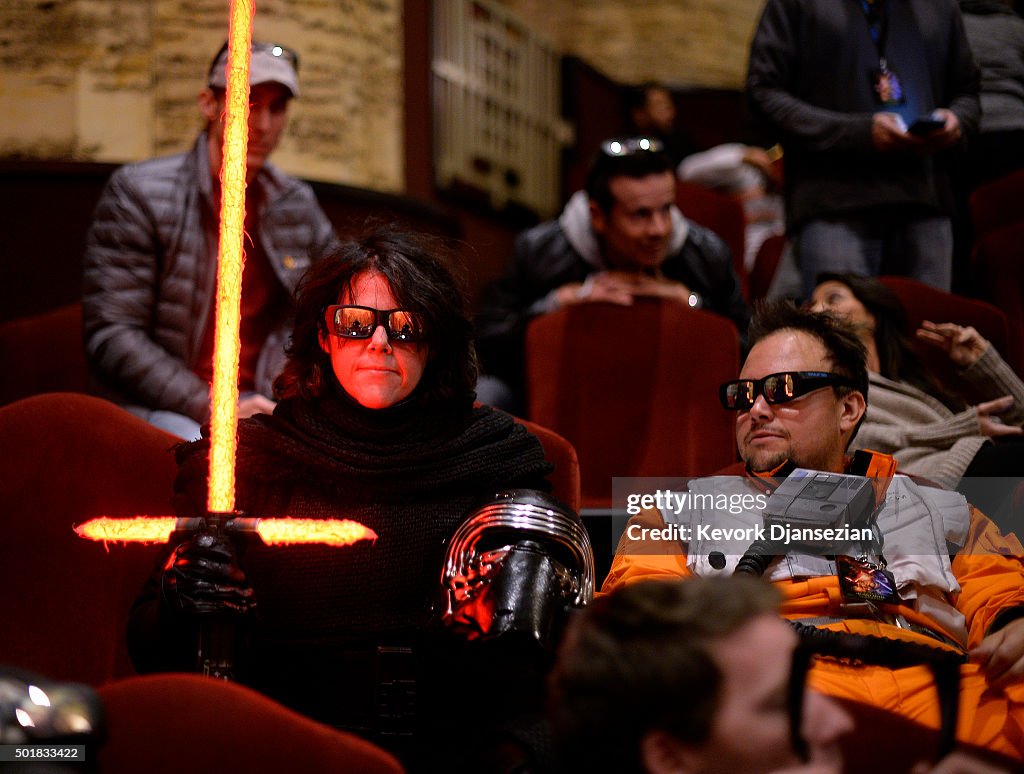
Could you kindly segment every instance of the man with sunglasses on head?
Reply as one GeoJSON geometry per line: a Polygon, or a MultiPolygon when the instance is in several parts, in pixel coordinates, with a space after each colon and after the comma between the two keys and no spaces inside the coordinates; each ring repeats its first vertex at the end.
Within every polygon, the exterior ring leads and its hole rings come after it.
{"type": "Polygon", "coordinates": [[[533,228],[518,237],[507,272],[487,290],[477,320],[477,346],[484,372],[477,390],[481,401],[515,411],[524,386],[523,342],[525,329],[530,318],[574,304],[600,302],[630,305],[638,297],[659,297],[722,314],[744,329],[749,315],[727,246],[715,234],[687,220],[675,205],[676,181],[674,164],[655,138],[639,137],[605,141],[589,168],[584,190],[573,194],[559,218],[533,228]]]}
{"type": "MultiPolygon", "coordinates": [[[[871,452],[848,459],[846,452],[865,413],[868,396],[864,350],[853,331],[832,316],[776,304],[758,309],[750,328],[751,347],[738,379],[721,387],[722,406],[736,412],[736,438],[742,462],[714,477],[689,481],[689,493],[728,494],[728,509],[719,502],[640,512],[628,525],[603,588],[606,592],[641,579],[726,575],[750,571],[772,581],[783,593],[782,615],[837,638],[863,635],[932,648],[961,658],[958,738],[1019,759],[1024,752],[1024,549],[1014,535],[1003,536],[989,520],[958,495],[894,473],[894,460],[871,452]],[[824,485],[869,483],[863,534],[841,533],[815,546],[762,540],[757,528],[768,529],[778,507],[768,500],[777,491],[782,502],[820,481],[824,485]],[[831,476],[847,473],[871,478],[831,476]]],[[[932,727],[940,726],[940,704],[930,672],[923,666],[899,668],[824,660],[811,671],[811,685],[825,693],[879,707],[932,727]]],[[[813,503],[834,505],[828,488],[813,503]]]]}
{"type": "MultiPolygon", "coordinates": [[[[101,197],[88,235],[84,263],[83,311],[87,357],[97,389],[150,423],[186,439],[198,438],[200,425],[209,419],[209,387],[212,375],[216,274],[228,48],[225,42],[208,70],[207,86],[199,94],[198,105],[207,125],[189,152],[128,165],[114,172],[101,197]]],[[[309,186],[277,170],[268,160],[285,129],[290,101],[298,95],[298,57],[292,50],[276,44],[252,42],[246,180],[246,264],[242,280],[239,418],[273,410],[271,383],[282,365],[295,285],[311,263],[335,247],[338,239],[309,186]]]]}

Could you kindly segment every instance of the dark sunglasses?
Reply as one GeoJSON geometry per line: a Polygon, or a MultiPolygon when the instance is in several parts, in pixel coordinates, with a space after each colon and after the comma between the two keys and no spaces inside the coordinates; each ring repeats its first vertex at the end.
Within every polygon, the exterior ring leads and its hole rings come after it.
{"type": "MultiPolygon", "coordinates": [[[[271,53],[273,56],[282,58],[289,62],[297,75],[299,68],[299,58],[297,53],[293,50],[279,44],[259,42],[257,41],[251,43],[251,52],[257,52],[262,51],[271,53]]],[[[222,57],[225,57],[230,43],[226,40],[212,61],[208,72],[211,76],[217,67],[222,57]]]]}
{"type": "Polygon", "coordinates": [[[663,143],[658,139],[646,137],[633,137],[605,140],[601,145],[601,149],[604,154],[611,157],[620,157],[634,155],[640,153],[660,153],[664,147],[663,143]]]}
{"type": "Polygon", "coordinates": [[[378,325],[383,327],[390,341],[415,342],[423,340],[426,336],[426,327],[420,315],[411,311],[399,309],[380,310],[369,307],[353,305],[332,305],[326,309],[326,319],[329,333],[340,337],[351,339],[367,339],[373,336],[378,325]]]}
{"type": "Polygon", "coordinates": [[[858,388],[857,384],[850,378],[828,372],[801,371],[775,373],[758,380],[736,380],[722,384],[719,389],[719,396],[723,407],[728,410],[745,411],[752,407],[758,396],[762,395],[769,404],[785,403],[827,386],[837,385],[858,388]]]}

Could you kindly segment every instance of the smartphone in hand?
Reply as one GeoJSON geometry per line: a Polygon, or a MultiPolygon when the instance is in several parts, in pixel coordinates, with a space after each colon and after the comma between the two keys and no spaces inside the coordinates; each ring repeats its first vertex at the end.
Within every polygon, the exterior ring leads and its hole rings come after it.
{"type": "Polygon", "coordinates": [[[917,119],[911,124],[907,130],[908,133],[917,136],[926,136],[940,130],[945,126],[945,120],[931,116],[924,116],[917,119]]]}

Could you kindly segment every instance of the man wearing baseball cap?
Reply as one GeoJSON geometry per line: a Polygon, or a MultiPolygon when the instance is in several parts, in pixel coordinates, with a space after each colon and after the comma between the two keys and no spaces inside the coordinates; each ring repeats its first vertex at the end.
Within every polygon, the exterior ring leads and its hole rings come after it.
{"type": "MultiPolygon", "coordinates": [[[[124,166],[115,172],[102,193],[87,240],[83,273],[83,310],[86,352],[94,384],[100,392],[155,425],[186,439],[198,437],[200,425],[209,418],[209,386],[212,376],[213,328],[226,80],[227,43],[214,58],[197,104],[207,123],[190,152],[124,166]]],[[[248,125],[245,268],[243,272],[239,417],[273,410],[271,383],[282,365],[294,288],[307,267],[338,244],[333,228],[307,184],[286,175],[267,161],[285,129],[290,101],[299,94],[297,53],[282,45],[253,41],[250,69],[250,109],[248,125]]]]}
{"type": "MultiPolygon", "coordinates": [[[[247,182],[251,182],[262,168],[267,158],[276,145],[286,125],[289,102],[299,94],[297,71],[298,55],[282,45],[253,42],[250,63],[250,108],[247,165],[247,182]]],[[[226,42],[214,60],[209,72],[208,87],[199,94],[200,109],[208,121],[208,142],[211,165],[215,164],[214,175],[219,174],[223,141],[223,122],[228,50],[226,42]]]]}

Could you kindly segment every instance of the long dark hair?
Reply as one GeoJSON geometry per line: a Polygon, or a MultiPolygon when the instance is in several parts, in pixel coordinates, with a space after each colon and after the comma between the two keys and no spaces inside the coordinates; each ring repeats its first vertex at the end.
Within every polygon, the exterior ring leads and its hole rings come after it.
{"type": "Polygon", "coordinates": [[[321,347],[320,340],[328,335],[325,317],[327,307],[337,303],[359,275],[368,272],[378,272],[386,278],[400,307],[419,313],[425,322],[430,355],[422,377],[412,396],[425,405],[467,398],[474,392],[478,371],[471,324],[460,279],[456,274],[453,251],[440,239],[384,226],[376,228],[365,236],[347,240],[335,251],[310,268],[299,284],[295,322],[287,352],[289,361],[273,386],[278,399],[298,396],[309,401],[324,394],[333,375],[330,357],[321,347]]]}
{"type": "Polygon", "coordinates": [[[964,401],[942,387],[919,355],[908,331],[908,319],[901,301],[893,291],[876,279],[852,273],[822,273],[817,276],[817,285],[830,281],[835,281],[847,287],[855,297],[875,319],[874,340],[879,360],[880,375],[892,380],[906,383],[941,400],[951,410],[957,411],[966,407],[964,401]]]}

